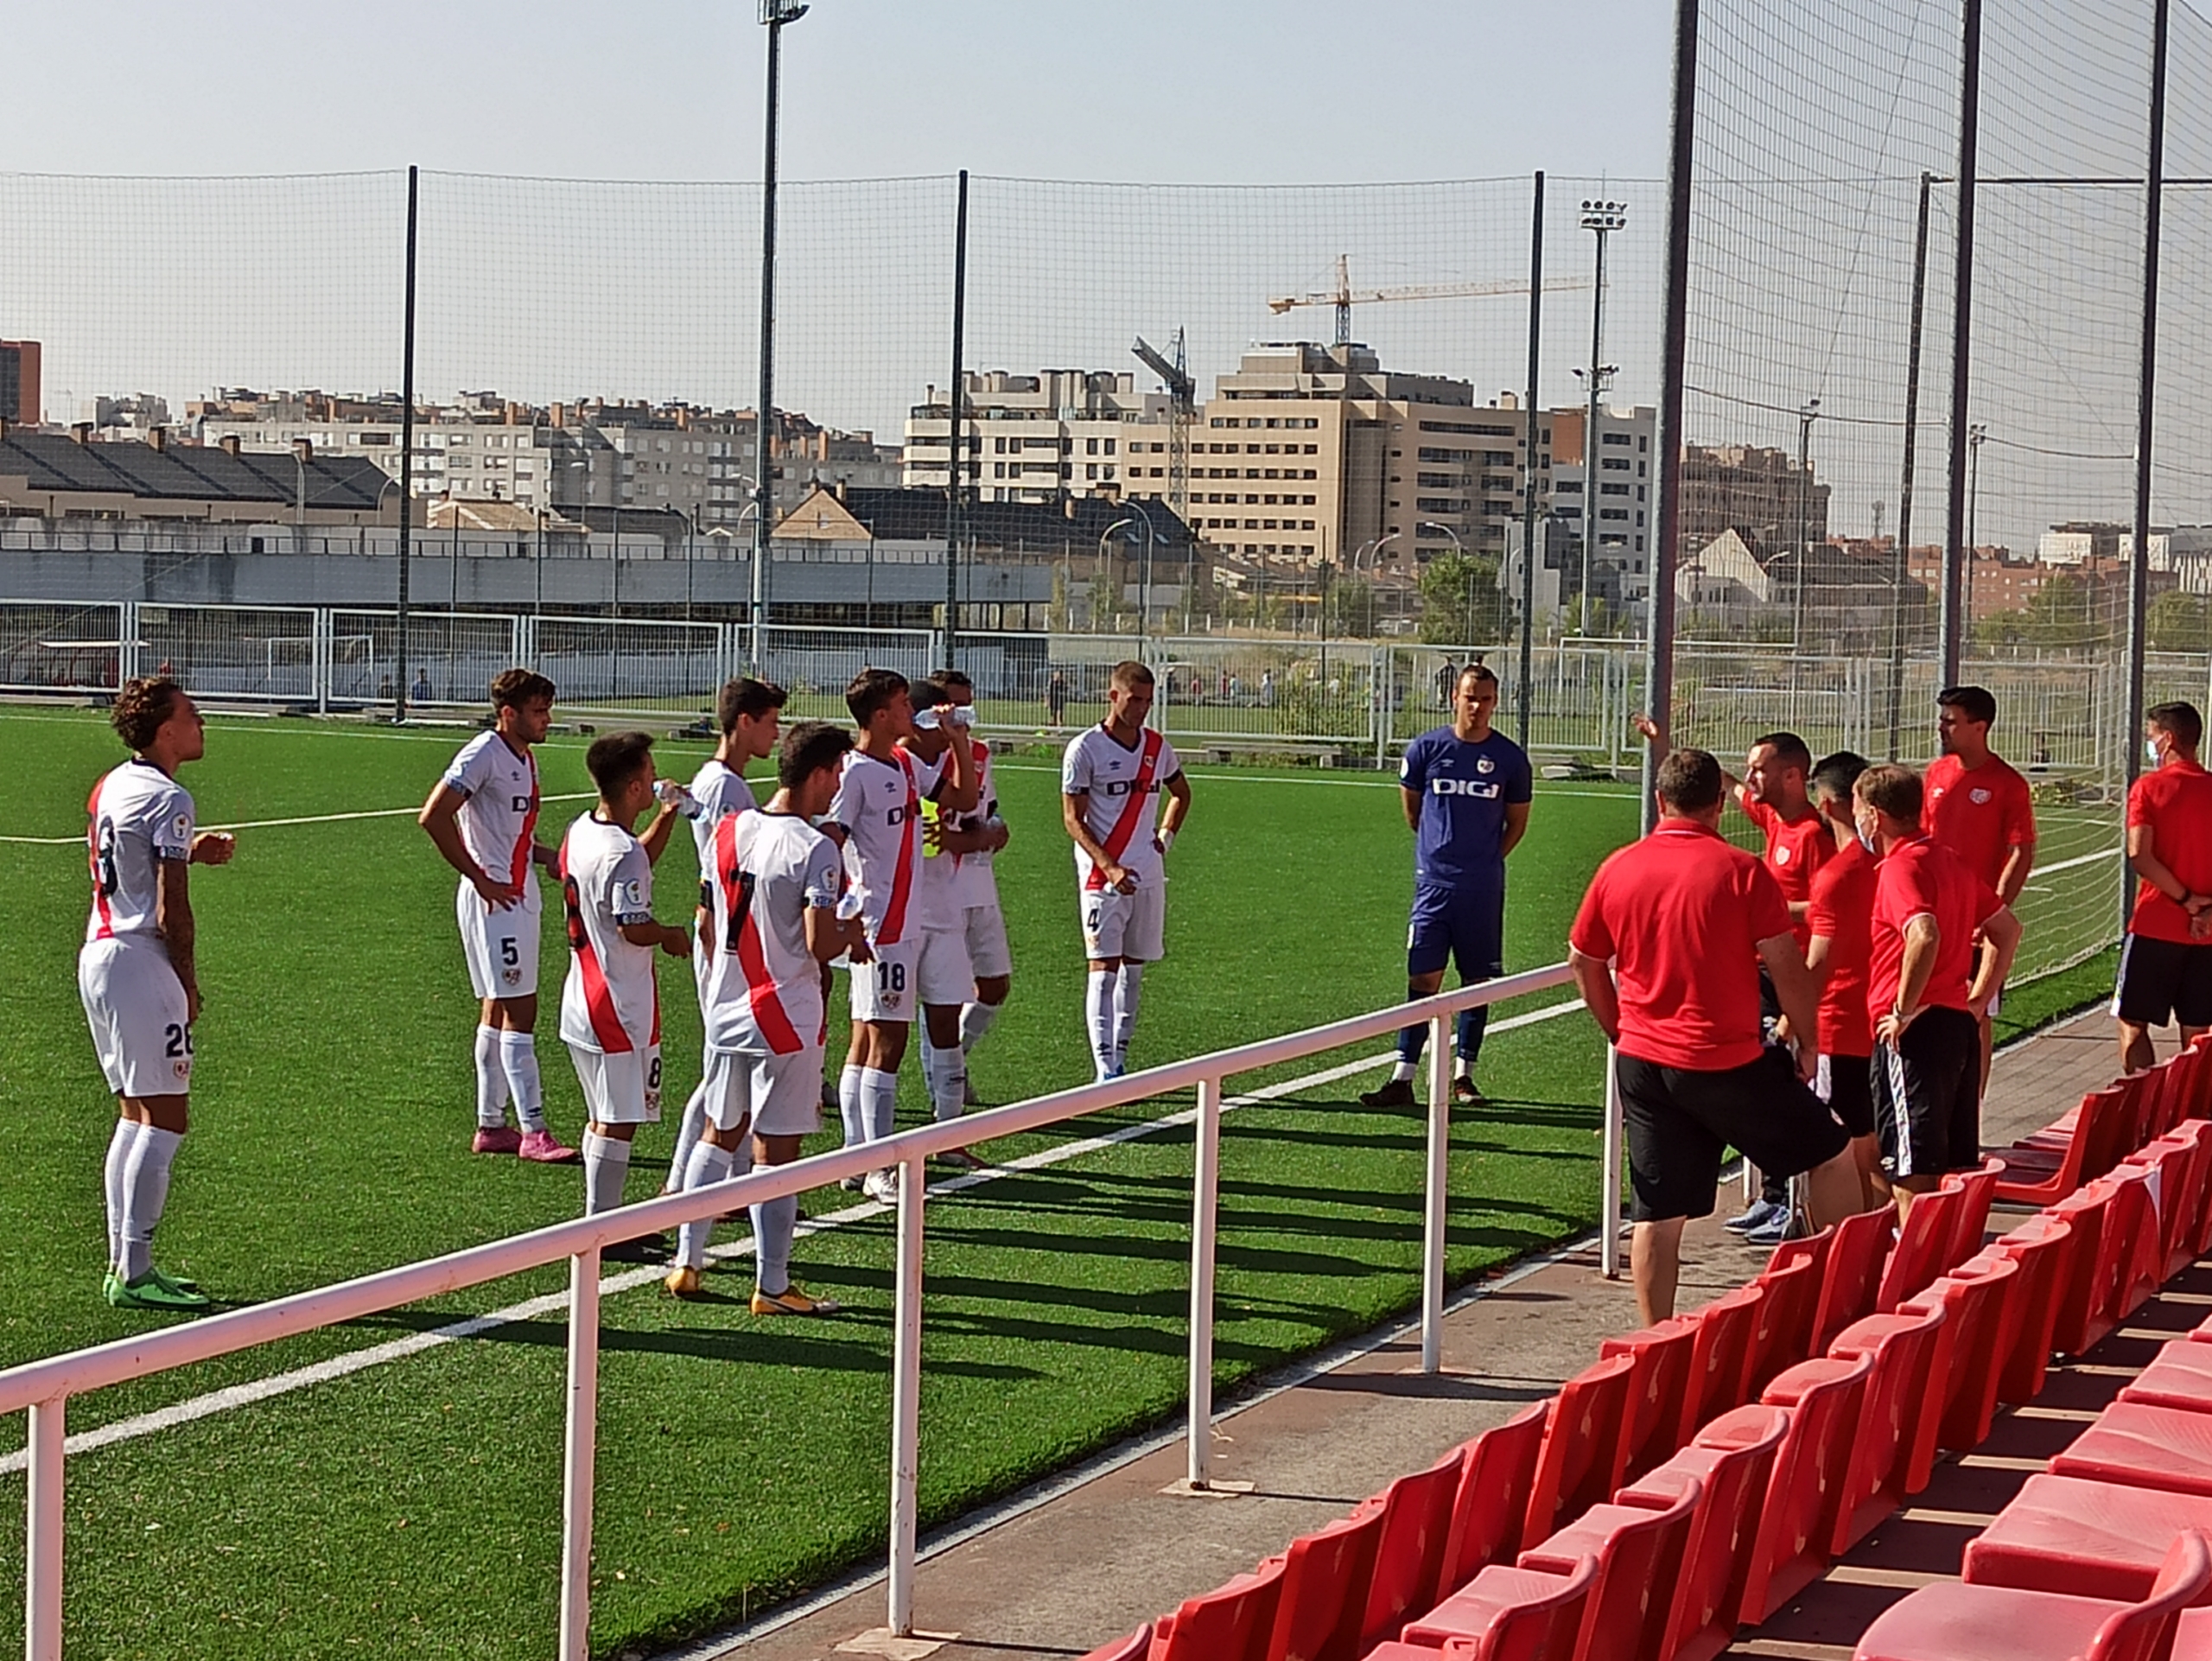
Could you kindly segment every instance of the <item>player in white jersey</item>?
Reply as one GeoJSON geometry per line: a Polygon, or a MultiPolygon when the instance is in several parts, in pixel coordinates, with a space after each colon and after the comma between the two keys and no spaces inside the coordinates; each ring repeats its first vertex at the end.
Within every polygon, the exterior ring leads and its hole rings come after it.
{"type": "MultiPolygon", "coordinates": [[[[620,1206],[637,1127],[658,1121],[661,1087],[660,1019],[653,952],[688,958],[692,945],[687,929],[659,924],[652,915],[652,867],[674,822],[676,811],[664,804],[643,838],[632,829],[655,798],[651,735],[628,731],[598,737],[587,751],[586,766],[599,790],[599,802],[570,825],[558,856],[571,961],[563,994],[560,1028],[582,1087],[588,1117],[584,1139],[585,1215],[620,1206]]],[[[665,1254],[656,1241],[619,1241],[601,1254],[613,1261],[658,1261],[665,1254]]]]}
{"type": "MultiPolygon", "coordinates": [[[[920,806],[924,797],[935,798],[940,808],[965,812],[976,805],[972,756],[966,746],[946,748],[931,761],[899,747],[916,732],[912,690],[904,676],[887,670],[867,669],[849,684],[846,702],[861,736],[846,762],[828,817],[842,847],[850,893],[867,924],[867,945],[852,951],[852,1041],[839,1089],[846,1145],[888,1136],[893,1130],[897,1082],[919,988],[919,888],[925,851],[920,806]]],[[[872,1196],[887,1204],[896,1196],[893,1172],[874,1173],[864,1184],[872,1196]]]]}
{"type": "Polygon", "coordinates": [[[187,1126],[194,1025],[201,1002],[195,964],[195,926],[188,895],[188,866],[228,863],[236,845],[226,833],[197,832],[194,804],[175,777],[182,765],[202,759],[205,721],[175,681],[162,678],[127,681],[118,694],[110,720],[133,757],[99,780],[87,802],[92,909],[79,959],[79,988],[101,1070],[118,1104],[118,1119],[105,1157],[105,1184],[109,1255],[103,1294],[116,1307],[177,1310],[205,1309],[210,1301],[193,1283],[167,1276],[151,1263],[151,1239],[165,1204],[173,1162],[187,1126]]]}
{"type": "MultiPolygon", "coordinates": [[[[705,978],[713,961],[712,949],[702,934],[707,913],[705,888],[717,824],[722,817],[754,811],[757,802],[744,776],[747,766],[772,754],[779,738],[779,714],[787,697],[780,686],[747,677],[726,682],[717,698],[717,719],[721,735],[715,751],[695,775],[688,790],[671,797],[674,781],[662,780],[658,791],[690,821],[701,881],[701,908],[695,917],[693,971],[703,1015],[706,1006],[705,978]]],[[[682,1187],[686,1163],[706,1124],[704,1081],[686,1103],[663,1192],[673,1192],[682,1187]]]]}
{"type": "MultiPolygon", "coordinates": [[[[959,1035],[964,1062],[995,1021],[1010,992],[1011,960],[1007,930],[995,881],[992,856],[1007,847],[1011,834],[999,811],[988,745],[982,740],[970,740],[977,776],[977,807],[970,813],[941,818],[940,846],[955,862],[954,902],[959,911],[975,986],[973,998],[960,1010],[959,1035]]],[[[973,710],[974,684],[964,672],[948,668],[935,678],[956,708],[973,710]]],[[[970,1070],[963,1091],[963,1106],[980,1104],[970,1070]]]]}
{"type": "MultiPolygon", "coordinates": [[[[978,815],[980,805],[963,814],[926,799],[922,807],[924,856],[917,907],[920,932],[915,983],[921,1010],[924,1074],[934,1115],[939,1120],[959,1117],[964,1105],[967,1076],[959,1034],[962,1009],[975,997],[976,977],[970,959],[957,889],[957,855],[945,851],[944,838],[950,824],[957,845],[963,838],[959,828],[978,815]]],[[[912,697],[930,708],[915,717],[916,732],[900,746],[918,761],[944,770],[950,750],[964,750],[972,767],[975,748],[969,729],[974,710],[954,703],[950,689],[938,680],[914,689],[912,697]]],[[[980,1168],[981,1162],[963,1149],[944,1154],[944,1161],[967,1169],[980,1168]]]]}
{"type": "Polygon", "coordinates": [[[1131,660],[1117,664],[1109,678],[1107,718],[1068,742],[1062,764],[1063,819],[1074,846],[1080,918],[1089,967],[1086,1013],[1093,1057],[1101,1079],[1122,1076],[1139,1007],[1143,965],[1164,957],[1165,857],[1189,811],[1192,789],[1171,745],[1145,725],[1154,697],[1154,674],[1145,665],[1131,660]]]}
{"type": "MultiPolygon", "coordinates": [[[[708,1127],[687,1158],[681,1185],[689,1191],[744,1173],[750,1130],[753,1154],[768,1167],[790,1163],[800,1157],[803,1136],[819,1129],[819,1085],[825,1029],[822,965],[866,939],[861,919],[836,916],[845,878],[840,850],[808,824],[829,808],[851,739],[827,722],[803,722],[785,736],[779,760],[779,788],[764,810],[721,819],[707,859],[700,951],[709,958],[704,995],[708,1127]]],[[[759,1315],[827,1314],[839,1306],[793,1286],[789,1272],[798,1200],[788,1196],[751,1207],[757,1267],[752,1312],[759,1315]]],[[[664,1283],[678,1297],[697,1295],[712,1219],[682,1228],[677,1263],[664,1283]]]]}
{"type": "Polygon", "coordinates": [[[541,799],[533,747],[547,735],[555,688],[550,679],[526,669],[511,668],[495,678],[489,687],[496,724],[463,746],[427,799],[417,819],[442,856],[460,874],[454,910],[473,989],[480,1002],[475,1038],[476,1128],[471,1147],[477,1154],[512,1154],[537,1162],[574,1163],[579,1155],[553,1136],[543,1116],[542,1082],[535,1046],[542,906],[536,869],[554,867],[555,851],[535,838],[541,799]],[[510,1098],[517,1123],[506,1123],[510,1098]]]}

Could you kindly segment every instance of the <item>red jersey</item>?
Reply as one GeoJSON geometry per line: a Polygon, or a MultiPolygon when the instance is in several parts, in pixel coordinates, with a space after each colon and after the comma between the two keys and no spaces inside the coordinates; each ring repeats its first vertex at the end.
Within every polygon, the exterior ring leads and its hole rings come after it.
{"type": "Polygon", "coordinates": [[[2012,850],[2037,839],[2030,787],[2022,774],[1993,754],[1981,767],[1970,771],[1955,756],[1946,754],[1930,763],[1923,776],[1923,805],[1921,829],[1937,843],[1960,855],[1973,872],[1993,890],[1998,889],[2012,850]]]}
{"type": "MultiPolygon", "coordinates": [[[[2153,772],[2139,778],[2129,792],[2126,823],[2131,830],[2140,825],[2151,830],[2152,854],[2190,893],[2212,894],[2212,774],[2198,763],[2175,755],[2153,772]]],[[[2190,935],[2188,913],[2145,880],[2141,884],[2129,932],[2148,938],[2184,944],[2208,944],[2190,935]]]]}
{"type": "Polygon", "coordinates": [[[1669,818],[1649,836],[1609,856],[1592,881],[1569,936],[1572,947],[1586,958],[1613,961],[1620,1004],[1619,1051],[1654,1064],[1692,1071],[1718,1072],[1747,1065],[1762,1054],[1757,944],[1792,932],[1783,892],[1763,863],[1695,821],[1669,818]]]}
{"type": "Polygon", "coordinates": [[[1826,976],[1818,1010],[1818,1050],[1826,1055],[1870,1057],[1872,1041],[1868,999],[1872,945],[1872,918],[1878,861],[1854,839],[1827,860],[1813,879],[1807,920],[1809,933],[1829,940],[1826,976]]]}
{"type": "Polygon", "coordinates": [[[1940,934],[1936,958],[1920,1006],[1967,1009],[1974,960],[1974,937],[1982,924],[2002,907],[1993,889],[1977,876],[1957,854],[1924,835],[1893,847],[1878,863],[1872,918],[1872,945],[1868,1006],[1870,1020],[1877,1022],[1895,1007],[1900,988],[1906,926],[1914,918],[1925,913],[1935,918],[1940,934]]]}
{"type": "MultiPolygon", "coordinates": [[[[1772,805],[1738,798],[1746,817],[1762,831],[1765,841],[1764,863],[1775,877],[1786,901],[1794,907],[1810,901],[1815,875],[1836,852],[1833,835],[1827,822],[1817,811],[1808,808],[1803,818],[1786,821],[1772,805]]],[[[1801,951],[1807,946],[1813,931],[1800,919],[1792,927],[1801,951]]]]}

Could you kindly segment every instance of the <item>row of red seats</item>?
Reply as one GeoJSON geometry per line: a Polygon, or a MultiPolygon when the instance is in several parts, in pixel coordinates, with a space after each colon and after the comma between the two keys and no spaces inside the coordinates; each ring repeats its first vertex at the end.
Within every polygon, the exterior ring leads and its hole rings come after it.
{"type": "MultiPolygon", "coordinates": [[[[1997,1404],[2031,1399],[2052,1349],[2075,1354],[2110,1330],[2212,1233],[2212,1125],[2199,1119],[1983,1250],[1990,1207],[2012,1175],[1996,1161],[1916,1201],[1900,1236],[1885,1209],[1780,1248],[1760,1276],[1694,1313],[1605,1343],[1599,1362],[1536,1404],[1223,1587],[1084,1658],[1088,1661],[1431,1661],[1439,1653],[1583,1661],[1704,1661],[1781,1605],[1928,1481],[1938,1447],[1968,1449],[1986,1436],[1997,1404]],[[2156,1209],[2159,1187],[2190,1203],[2156,1209]]],[[[2203,1104],[2212,1060],[2192,1052],[2188,1072],[2156,1083],[2157,1117],[2142,1087],[2124,1092],[2133,1126],[2119,1148],[2203,1104]]],[[[2106,1135],[2102,1108],[2073,1119],[2106,1135]]]]}
{"type": "Polygon", "coordinates": [[[2041,1206],[2052,1204],[2114,1168],[2136,1149],[2180,1125],[2186,1118],[2212,1116],[2212,1041],[2201,1040],[2164,1065],[2117,1079],[2111,1087],[2086,1095],[2082,1104],[2044,1130],[2017,1142],[2000,1155],[2008,1168],[1998,1198],[2007,1203],[2041,1206]]]}

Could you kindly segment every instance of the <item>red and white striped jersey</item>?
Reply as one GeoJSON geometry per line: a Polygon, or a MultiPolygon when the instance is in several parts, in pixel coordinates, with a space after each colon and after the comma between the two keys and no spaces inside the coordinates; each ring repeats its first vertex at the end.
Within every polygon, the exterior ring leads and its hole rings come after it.
{"type": "Polygon", "coordinates": [[[559,863],[571,960],[562,1001],[561,1037],[572,1046],[607,1053],[625,1053],[660,1042],[659,1009],[654,969],[655,948],[631,944],[619,932],[623,925],[652,921],[652,866],[641,843],[631,831],[587,813],[572,824],[561,846],[559,863]]]}
{"type": "Polygon", "coordinates": [[[533,754],[518,754],[496,732],[486,731],[468,741],[443,774],[443,783],[464,796],[456,818],[464,847],[473,860],[493,880],[519,887],[524,907],[535,912],[542,906],[531,856],[540,804],[537,771],[533,754]]]}
{"type": "MultiPolygon", "coordinates": [[[[998,895],[993,868],[994,854],[984,852],[954,856],[955,877],[952,888],[952,902],[957,910],[997,905],[998,895]]],[[[982,739],[972,740],[977,781],[977,807],[969,814],[954,816],[957,825],[970,829],[980,826],[999,812],[988,744],[982,739]]]]}
{"type": "Polygon", "coordinates": [[[848,831],[843,856],[849,880],[860,894],[870,944],[895,945],[916,932],[920,924],[918,889],[924,858],[920,801],[938,788],[943,765],[926,763],[901,749],[894,761],[880,761],[858,751],[849,753],[827,817],[848,831]]]}
{"type": "Polygon", "coordinates": [[[712,757],[702,766],[689,786],[690,793],[701,805],[703,811],[690,824],[697,852],[699,869],[703,881],[709,867],[711,846],[718,822],[726,815],[753,811],[757,806],[756,798],[742,775],[712,757]]]}
{"type": "Polygon", "coordinates": [[[88,942],[128,935],[151,935],[156,933],[160,862],[188,860],[195,829],[195,808],[190,793],[153,763],[134,758],[101,777],[88,798],[88,852],[92,897],[86,938],[88,942]]]}
{"type": "Polygon", "coordinates": [[[820,968],[806,944],[805,915],[811,908],[834,908],[844,887],[842,860],[836,844],[795,815],[758,811],[723,817],[716,827],[704,878],[718,943],[704,981],[705,1042],[712,1050],[791,1054],[823,1041],[823,1009],[820,968]]]}
{"type": "MultiPolygon", "coordinates": [[[[1135,746],[1125,748],[1101,722],[1070,740],[1064,755],[1062,786],[1064,795],[1087,795],[1084,821],[1093,838],[1142,885],[1158,881],[1163,861],[1154,841],[1161,790],[1182,768],[1173,748],[1157,731],[1143,729],[1135,746]]],[[[1094,875],[1090,860],[1079,845],[1073,850],[1078,878],[1088,887],[1094,875]]]]}

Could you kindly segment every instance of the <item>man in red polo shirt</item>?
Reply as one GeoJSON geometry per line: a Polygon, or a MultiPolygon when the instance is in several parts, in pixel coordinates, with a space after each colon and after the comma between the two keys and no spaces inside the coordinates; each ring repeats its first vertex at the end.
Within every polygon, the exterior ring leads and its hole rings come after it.
{"type": "Polygon", "coordinates": [[[1876,857],[1857,837],[1853,818],[1853,786],[1868,764],[1853,752],[1840,752],[1820,760],[1811,774],[1812,797],[1834,839],[1834,851],[1815,875],[1807,916],[1808,970],[1819,987],[1819,1069],[1814,1088],[1849,1133],[1866,1204],[1871,1208],[1883,1201],[1871,1083],[1872,1030],[1868,1007],[1872,919],[1877,869],[1876,857]]]}
{"type": "MultiPolygon", "coordinates": [[[[1942,753],[1925,771],[1921,828],[1937,843],[1961,855],[1970,869],[2008,907],[2017,905],[2033,863],[2037,834],[2030,789],[2024,777],[1990,749],[1987,738],[1998,714],[1994,697],[1980,686],[1956,686],[1938,692],[1938,730],[1942,753]]],[[[1992,1023],[2003,987],[2001,977],[1990,983],[1991,997],[1978,1009],[1980,1068],[1976,1091],[1986,1088],[1992,1049],[1992,1023]]]]}
{"type": "Polygon", "coordinates": [[[1882,1170],[1903,1218],[1913,1194],[1933,1190],[1948,1171],[1974,1168],[1980,1161],[1979,1047],[1974,1010],[1984,1009],[2011,965],[2021,930],[2011,911],[1959,855],[1923,833],[1923,785],[1910,768],[1892,764],[1866,769],[1854,786],[1854,814],[1859,838],[1879,851],[1872,920],[1868,1008],[1875,1041],[1872,1074],[1882,1170]]]}
{"type": "Polygon", "coordinates": [[[2154,706],[2145,716],[2145,738],[2153,769],[2139,778],[2129,792],[2126,818],[2126,853],[2141,884],[2124,945],[2114,1003],[2124,1069],[2133,1072],[2151,1067],[2157,1060],[2149,1028],[2176,1020],[2183,1047],[2212,1026],[2212,776],[2197,760],[2203,725],[2198,710],[2185,702],[2154,706]]]}
{"type": "Polygon", "coordinates": [[[1808,1045],[1793,1071],[1763,1045],[1758,969],[1764,963],[1783,1013],[1801,1034],[1816,1031],[1815,1001],[1780,887],[1760,862],[1719,837],[1724,787],[1719,763],[1703,751],[1675,750],[1659,763],[1656,795],[1662,820],[1652,835],[1611,856],[1592,880],[1571,932],[1570,967],[1588,1008],[1615,1048],[1632,1187],[1632,1267],[1641,1317],[1647,1325],[1673,1313],[1683,1223],[1712,1212],[1724,1149],[1733,1144],[1763,1169],[1784,1178],[1810,1172],[1810,1208],[1817,1228],[1856,1210],[1859,1185],[1844,1129],[1801,1082],[1815,1064],[1808,1045]]]}

